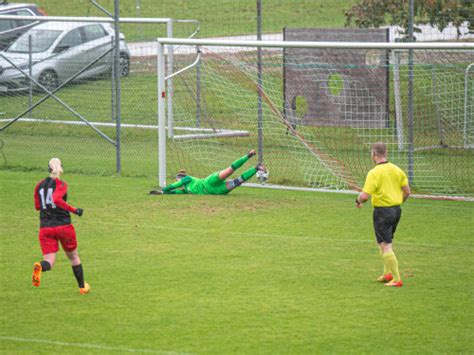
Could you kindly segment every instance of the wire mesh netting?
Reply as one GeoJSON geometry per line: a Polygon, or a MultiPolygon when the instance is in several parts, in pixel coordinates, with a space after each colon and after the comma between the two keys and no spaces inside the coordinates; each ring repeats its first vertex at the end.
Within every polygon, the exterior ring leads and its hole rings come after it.
{"type": "Polygon", "coordinates": [[[127,42],[122,37],[119,47],[119,61],[117,66],[113,65],[115,56],[114,33],[112,26],[106,23],[46,22],[36,26],[16,40],[10,47],[0,54],[0,65],[2,73],[0,77],[0,112],[1,126],[8,126],[1,132],[3,165],[9,168],[25,167],[32,170],[41,167],[52,155],[61,156],[71,171],[99,174],[113,174],[116,170],[117,141],[116,80],[120,81],[121,98],[120,115],[122,126],[120,136],[122,172],[132,174],[156,174],[156,160],[149,157],[157,150],[156,115],[156,46],[141,47],[139,54],[132,52],[127,42]],[[113,72],[118,71],[117,79],[113,72]]]}
{"type": "MultiPolygon", "coordinates": [[[[373,166],[369,153],[371,144],[381,140],[387,143],[391,160],[413,176],[412,184],[415,192],[425,194],[470,195],[474,193],[473,166],[474,151],[469,143],[472,132],[473,85],[474,77],[468,68],[474,59],[474,51],[416,50],[414,54],[413,139],[410,151],[407,89],[409,78],[408,55],[406,51],[393,52],[368,50],[317,49],[263,49],[262,70],[262,128],[259,133],[257,94],[259,83],[256,48],[221,47],[201,47],[203,60],[199,66],[176,77],[173,83],[173,132],[168,144],[168,170],[175,171],[182,167],[194,175],[203,176],[214,170],[223,169],[236,155],[257,147],[261,138],[263,160],[271,172],[271,182],[277,184],[342,190],[362,187],[366,172],[373,166]],[[332,62],[332,55],[344,59],[332,62]],[[410,155],[414,161],[413,168],[409,166],[410,155]]],[[[194,60],[189,54],[179,57],[179,67],[184,67],[194,60]]]]}

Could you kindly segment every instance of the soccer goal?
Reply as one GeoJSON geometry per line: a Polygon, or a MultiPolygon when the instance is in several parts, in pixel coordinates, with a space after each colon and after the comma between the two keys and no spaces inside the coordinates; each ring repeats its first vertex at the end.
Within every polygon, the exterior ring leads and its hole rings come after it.
{"type": "Polygon", "coordinates": [[[420,194],[473,197],[474,193],[472,134],[473,90],[472,65],[474,58],[474,43],[394,43],[193,40],[165,38],[158,40],[159,184],[163,186],[176,171],[183,168],[193,175],[203,176],[226,167],[237,156],[258,148],[258,159],[268,167],[270,174],[269,184],[297,188],[308,188],[336,191],[358,191],[362,186],[367,172],[373,165],[369,155],[371,143],[382,141],[389,145],[389,159],[407,171],[413,190],[420,194]],[[166,72],[164,49],[165,45],[174,45],[174,72],[166,72]],[[173,79],[172,116],[167,102],[166,81],[173,79]],[[174,127],[186,127],[194,133],[177,134],[174,127]]]}

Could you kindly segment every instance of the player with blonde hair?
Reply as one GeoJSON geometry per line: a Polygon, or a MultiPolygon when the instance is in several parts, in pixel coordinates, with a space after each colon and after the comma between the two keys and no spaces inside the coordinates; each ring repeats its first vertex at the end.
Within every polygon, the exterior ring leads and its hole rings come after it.
{"type": "Polygon", "coordinates": [[[48,169],[50,173],[50,177],[53,178],[59,178],[60,176],[63,172],[62,164],[59,158],[52,158],[49,163],[48,165],[48,169]]]}
{"type": "Polygon", "coordinates": [[[60,242],[69,260],[81,294],[87,294],[90,290],[90,285],[84,281],[84,276],[82,264],[77,251],[77,242],[75,230],[71,222],[70,212],[82,217],[83,209],[73,207],[66,202],[67,198],[68,185],[59,178],[63,172],[63,167],[60,158],[53,158],[49,161],[48,168],[50,176],[42,180],[36,185],[34,195],[35,206],[36,210],[40,211],[40,221],[39,240],[43,257],[42,261],[34,263],[32,282],[35,287],[40,286],[42,273],[51,270],[55,262],[60,242]]]}

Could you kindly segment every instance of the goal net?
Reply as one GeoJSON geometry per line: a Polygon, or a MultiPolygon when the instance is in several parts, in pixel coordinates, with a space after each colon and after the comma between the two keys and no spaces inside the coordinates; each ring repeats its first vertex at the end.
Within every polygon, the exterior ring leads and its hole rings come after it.
{"type": "Polygon", "coordinates": [[[389,159],[408,172],[414,191],[419,194],[458,196],[474,196],[473,106],[474,78],[469,66],[474,62],[474,44],[436,44],[430,45],[382,43],[253,42],[159,39],[159,50],[163,51],[167,45],[173,44],[174,62],[173,73],[165,72],[165,55],[160,55],[162,68],[159,72],[159,105],[161,134],[160,157],[160,185],[170,180],[178,169],[186,169],[190,175],[201,177],[225,168],[235,159],[251,149],[258,149],[258,157],[270,171],[269,184],[344,191],[361,189],[367,173],[373,166],[369,153],[371,144],[380,140],[388,144],[389,159]],[[171,105],[165,103],[166,95],[172,95],[171,105]]]}

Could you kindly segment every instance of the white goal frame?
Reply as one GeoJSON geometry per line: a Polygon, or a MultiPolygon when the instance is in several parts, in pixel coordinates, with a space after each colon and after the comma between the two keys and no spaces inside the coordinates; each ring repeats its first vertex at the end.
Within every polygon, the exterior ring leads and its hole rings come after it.
{"type": "Polygon", "coordinates": [[[469,100],[469,76],[472,70],[474,72],[474,63],[471,63],[465,70],[464,93],[464,123],[463,130],[464,148],[474,148],[474,142],[469,142],[469,130],[474,129],[470,126],[470,122],[469,113],[474,114],[473,112],[469,112],[469,108],[468,104],[469,100]]]}
{"type": "MultiPolygon", "coordinates": [[[[423,49],[427,50],[431,49],[438,50],[455,50],[474,51],[474,42],[456,42],[452,43],[444,42],[421,42],[403,43],[399,42],[395,43],[391,42],[333,42],[289,41],[247,41],[199,39],[157,38],[157,61],[158,83],[157,87],[158,107],[158,182],[161,187],[166,186],[166,141],[167,137],[166,124],[166,82],[176,75],[192,67],[193,64],[174,73],[166,73],[166,67],[165,46],[182,45],[195,46],[197,58],[195,63],[199,61],[200,46],[221,47],[242,47],[265,48],[293,48],[348,49],[367,49],[390,50],[418,50],[423,49]]],[[[403,146],[403,137],[399,144],[403,146]]],[[[168,121],[169,126],[172,122],[168,121]]]]}

